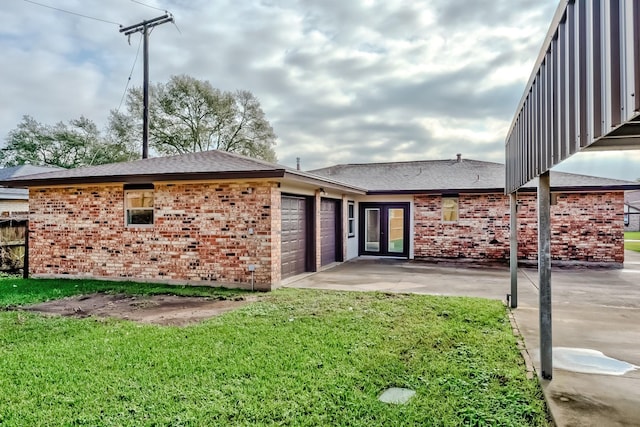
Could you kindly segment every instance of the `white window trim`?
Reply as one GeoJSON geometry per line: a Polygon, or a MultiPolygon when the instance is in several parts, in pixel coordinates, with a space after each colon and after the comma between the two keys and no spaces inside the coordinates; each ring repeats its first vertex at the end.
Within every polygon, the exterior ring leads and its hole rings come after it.
{"type": "Polygon", "coordinates": [[[442,196],[441,199],[441,219],[442,223],[447,224],[456,224],[459,222],[460,218],[460,201],[458,196],[442,196]],[[444,203],[445,199],[455,199],[456,201],[456,219],[454,220],[445,220],[444,217],[444,203]]]}
{"type": "Polygon", "coordinates": [[[356,233],[356,213],[355,202],[353,201],[348,201],[347,204],[347,233],[349,238],[354,237],[355,237],[356,233]],[[354,216],[350,216],[350,211],[349,213],[350,207],[352,211],[351,214],[354,216]],[[353,227],[351,227],[351,224],[353,224],[353,227]],[[352,228],[353,231],[349,230],[352,228]]]}
{"type": "Polygon", "coordinates": [[[127,206],[127,194],[133,193],[137,193],[143,191],[150,191],[154,192],[154,205],[155,203],[155,194],[154,189],[148,188],[150,189],[130,189],[124,190],[124,219],[123,217],[125,227],[132,228],[153,228],[155,221],[155,207],[147,207],[131,208],[127,206]],[[151,224],[132,224],[128,223],[128,211],[146,211],[150,210],[154,213],[152,215],[153,219],[151,224]]]}

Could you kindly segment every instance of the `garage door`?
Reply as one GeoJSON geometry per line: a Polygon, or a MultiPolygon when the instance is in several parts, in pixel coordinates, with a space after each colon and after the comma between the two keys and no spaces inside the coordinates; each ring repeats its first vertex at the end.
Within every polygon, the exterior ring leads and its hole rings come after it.
{"type": "Polygon", "coordinates": [[[302,198],[286,196],[282,196],[282,222],[281,245],[281,272],[282,278],[289,277],[306,272],[306,267],[307,232],[306,209],[306,200],[302,198]]]}
{"type": "Polygon", "coordinates": [[[337,261],[336,254],[336,242],[337,210],[337,201],[329,199],[321,199],[321,265],[326,265],[337,261]]]}

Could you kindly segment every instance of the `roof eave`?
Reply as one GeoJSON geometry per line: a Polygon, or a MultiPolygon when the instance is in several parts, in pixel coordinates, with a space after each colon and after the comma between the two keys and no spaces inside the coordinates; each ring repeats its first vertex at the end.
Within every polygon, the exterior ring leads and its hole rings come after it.
{"type": "Polygon", "coordinates": [[[28,195],[27,193],[19,195],[15,194],[11,194],[3,193],[0,192],[0,200],[28,200],[28,195]]]}
{"type": "Polygon", "coordinates": [[[188,181],[211,180],[247,179],[270,178],[283,178],[285,169],[275,169],[273,170],[239,171],[211,172],[174,173],[154,174],[131,174],[100,176],[48,178],[30,179],[29,178],[0,181],[0,185],[12,188],[41,187],[84,184],[117,183],[143,183],[169,181],[188,181]]]}
{"type": "MultiPolygon", "coordinates": [[[[400,190],[371,190],[367,191],[366,195],[422,194],[453,194],[457,193],[470,194],[504,193],[504,187],[496,188],[463,188],[441,189],[422,189],[400,190]]],[[[640,185],[627,184],[621,185],[582,186],[551,186],[551,192],[570,192],[574,193],[581,192],[590,192],[625,191],[639,189],[640,185]]],[[[517,192],[524,193],[537,192],[537,187],[521,187],[517,192]]]]}
{"type": "Polygon", "coordinates": [[[448,194],[463,193],[467,194],[472,193],[489,193],[504,192],[504,188],[487,188],[457,189],[453,188],[451,189],[422,189],[400,190],[371,190],[367,191],[366,195],[384,195],[405,194],[403,195],[412,194],[448,194]]]}
{"type": "MultiPolygon", "coordinates": [[[[575,186],[551,186],[550,189],[553,192],[608,192],[612,191],[616,192],[632,190],[636,189],[640,189],[640,184],[615,184],[613,185],[607,185],[575,186]]],[[[534,187],[528,187],[529,191],[535,191],[538,189],[534,187]]]]}
{"type": "Polygon", "coordinates": [[[367,190],[365,189],[337,181],[325,178],[321,176],[315,177],[311,176],[307,173],[298,173],[295,171],[286,170],[284,177],[293,181],[317,185],[324,188],[325,187],[342,191],[363,195],[367,194],[367,190]]]}

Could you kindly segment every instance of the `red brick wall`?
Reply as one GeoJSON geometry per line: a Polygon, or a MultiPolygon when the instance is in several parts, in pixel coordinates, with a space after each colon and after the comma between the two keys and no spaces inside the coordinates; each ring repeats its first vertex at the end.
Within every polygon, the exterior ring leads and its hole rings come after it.
{"type": "MultiPolygon", "coordinates": [[[[624,197],[623,192],[607,192],[605,193],[557,193],[557,204],[551,206],[552,259],[567,261],[607,262],[620,263],[624,262],[624,230],[623,215],[624,197]]],[[[537,206],[536,195],[519,195],[518,228],[519,258],[537,260],[537,206]]]]}
{"type": "Polygon", "coordinates": [[[414,252],[416,258],[462,258],[485,259],[504,259],[509,257],[509,212],[508,197],[499,194],[489,195],[462,195],[458,198],[459,204],[459,219],[457,223],[443,223],[442,218],[442,201],[440,195],[423,195],[414,197],[414,227],[415,231],[414,252]]]}
{"type": "MultiPolygon", "coordinates": [[[[459,197],[459,221],[455,223],[442,223],[441,195],[423,195],[414,197],[415,258],[459,258],[505,260],[509,258],[509,197],[501,194],[479,195],[462,193],[459,197]]],[[[552,226],[552,259],[566,261],[622,263],[624,259],[623,238],[623,192],[609,192],[605,193],[559,193],[556,205],[551,206],[552,226]]],[[[518,223],[519,259],[537,260],[537,204],[535,194],[520,194],[519,198],[518,223]]]]}
{"type": "MultiPolygon", "coordinates": [[[[272,188],[270,197],[271,233],[270,239],[262,241],[261,245],[268,245],[269,247],[271,270],[270,282],[272,286],[278,284],[281,280],[281,234],[282,226],[281,193],[276,188],[272,188]]],[[[268,262],[266,259],[262,261],[263,265],[268,262]]]]}
{"type": "Polygon", "coordinates": [[[123,185],[78,186],[30,190],[30,272],[35,275],[65,275],[79,277],[111,278],[200,282],[208,285],[241,286],[250,282],[249,264],[255,264],[255,283],[257,288],[269,289],[271,283],[279,279],[279,260],[276,269],[272,268],[275,247],[279,250],[279,233],[276,242],[274,238],[279,229],[273,226],[280,221],[272,213],[273,203],[280,198],[276,183],[255,182],[222,183],[159,183],[154,186],[154,225],[150,227],[125,227],[123,185]]]}

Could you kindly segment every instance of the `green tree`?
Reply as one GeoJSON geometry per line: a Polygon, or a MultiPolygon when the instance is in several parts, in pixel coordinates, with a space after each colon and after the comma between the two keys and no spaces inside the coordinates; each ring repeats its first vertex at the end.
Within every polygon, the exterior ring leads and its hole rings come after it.
{"type": "Polygon", "coordinates": [[[114,162],[120,162],[139,159],[141,151],[141,137],[136,126],[135,120],[127,114],[112,110],[110,114],[106,129],[105,143],[108,149],[105,155],[112,158],[114,162]]]}
{"type": "MultiPolygon", "coordinates": [[[[218,149],[237,153],[273,162],[277,161],[275,152],[276,136],[263,111],[257,98],[249,91],[226,92],[215,88],[207,81],[202,81],[186,75],[171,76],[167,84],[160,83],[150,86],[149,127],[149,144],[158,154],[169,155],[218,149]]],[[[141,129],[142,115],[142,88],[134,88],[129,91],[127,98],[127,107],[129,118],[129,132],[134,119],[137,129],[141,129]]]]}
{"type": "Polygon", "coordinates": [[[107,139],[103,138],[95,123],[83,116],[78,119],[69,120],[68,124],[60,122],[54,125],[43,124],[26,114],[16,128],[10,131],[6,139],[6,146],[0,150],[0,164],[7,166],[13,166],[26,164],[39,165],[49,165],[67,168],[71,168],[132,160],[139,156],[127,144],[119,141],[115,138],[107,139]]]}

